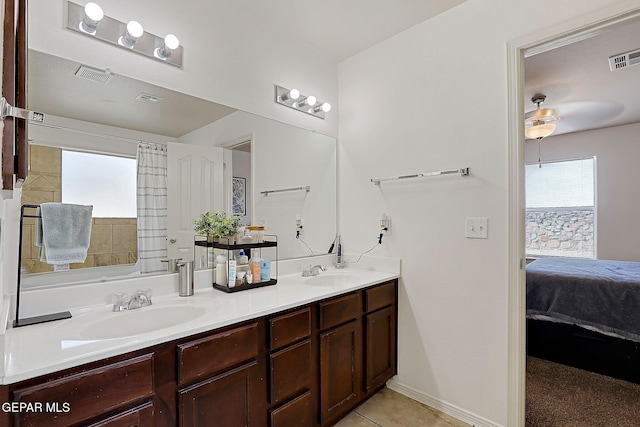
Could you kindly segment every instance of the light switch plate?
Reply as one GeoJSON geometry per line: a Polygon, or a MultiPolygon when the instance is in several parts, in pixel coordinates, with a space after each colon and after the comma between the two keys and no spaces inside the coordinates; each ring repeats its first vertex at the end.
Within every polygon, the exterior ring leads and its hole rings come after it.
{"type": "Polygon", "coordinates": [[[488,239],[488,218],[466,218],[465,227],[465,237],[469,238],[488,239]]]}

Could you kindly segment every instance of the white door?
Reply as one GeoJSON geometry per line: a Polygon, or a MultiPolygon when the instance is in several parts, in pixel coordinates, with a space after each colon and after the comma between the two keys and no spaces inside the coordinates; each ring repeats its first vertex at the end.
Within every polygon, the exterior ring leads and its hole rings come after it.
{"type": "Polygon", "coordinates": [[[167,214],[168,258],[181,258],[186,261],[194,259],[193,245],[194,237],[193,220],[198,218],[200,214],[209,211],[224,210],[224,194],[223,190],[224,174],[223,148],[179,143],[168,143],[167,160],[167,214]]]}

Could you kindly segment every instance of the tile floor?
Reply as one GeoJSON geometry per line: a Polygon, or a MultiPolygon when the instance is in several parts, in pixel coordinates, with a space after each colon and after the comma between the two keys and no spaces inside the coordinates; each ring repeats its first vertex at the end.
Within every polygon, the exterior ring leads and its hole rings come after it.
{"type": "Polygon", "coordinates": [[[385,388],[353,411],[334,427],[472,427],[467,424],[394,391],[385,388]]]}

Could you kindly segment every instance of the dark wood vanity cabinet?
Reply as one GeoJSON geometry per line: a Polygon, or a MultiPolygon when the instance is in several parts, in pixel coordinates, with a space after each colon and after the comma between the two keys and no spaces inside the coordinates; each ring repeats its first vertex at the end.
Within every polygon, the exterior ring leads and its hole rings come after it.
{"type": "Polygon", "coordinates": [[[0,387],[0,401],[50,404],[41,411],[0,412],[0,426],[70,426],[119,427],[174,426],[323,427],[332,425],[379,389],[396,373],[397,328],[397,280],[385,283],[252,320],[43,376],[0,387]]]}

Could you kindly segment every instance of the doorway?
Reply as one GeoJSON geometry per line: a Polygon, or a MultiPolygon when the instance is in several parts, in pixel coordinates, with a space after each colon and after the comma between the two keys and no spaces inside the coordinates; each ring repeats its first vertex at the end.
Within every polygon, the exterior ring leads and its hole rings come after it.
{"type": "Polygon", "coordinates": [[[509,281],[513,284],[509,289],[509,425],[524,426],[525,404],[525,367],[526,353],[525,344],[526,332],[524,315],[526,310],[525,291],[525,185],[524,177],[525,150],[523,117],[530,104],[526,99],[524,78],[525,64],[524,58],[543,53],[591,37],[615,25],[640,17],[640,9],[623,9],[619,8],[608,8],[585,17],[580,21],[573,21],[561,27],[557,27],[551,32],[547,30],[509,43],[508,50],[509,125],[509,137],[511,142],[509,148],[510,173],[509,242],[509,281]]]}

